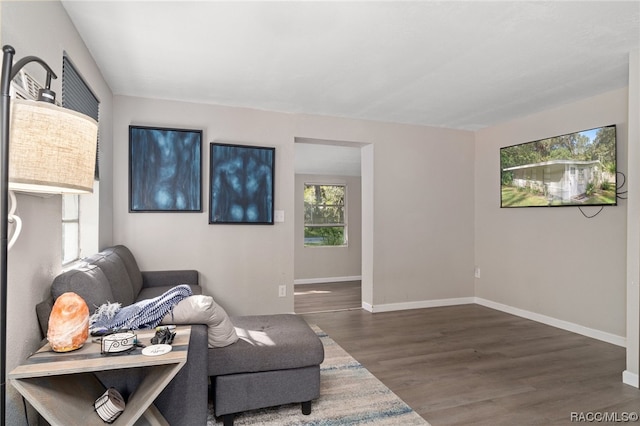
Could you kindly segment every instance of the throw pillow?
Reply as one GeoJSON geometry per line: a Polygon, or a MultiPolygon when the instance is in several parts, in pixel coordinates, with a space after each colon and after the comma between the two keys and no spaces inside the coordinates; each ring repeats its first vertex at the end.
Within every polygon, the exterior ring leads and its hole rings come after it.
{"type": "Polygon", "coordinates": [[[235,343],[238,339],[235,329],[224,309],[216,303],[212,297],[203,295],[193,295],[184,299],[174,306],[172,312],[166,315],[161,323],[165,325],[170,324],[180,325],[195,324],[206,324],[208,327],[208,348],[223,347],[235,343]]]}

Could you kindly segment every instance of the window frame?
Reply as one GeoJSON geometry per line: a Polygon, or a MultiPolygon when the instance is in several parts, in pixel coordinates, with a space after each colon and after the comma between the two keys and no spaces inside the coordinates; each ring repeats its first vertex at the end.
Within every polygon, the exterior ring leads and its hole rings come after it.
{"type": "Polygon", "coordinates": [[[80,258],[81,248],[81,223],[80,219],[81,215],[80,197],[79,194],[62,194],[62,201],[62,265],[64,266],[74,262],[80,258]],[[69,240],[65,225],[69,225],[70,224],[76,224],[77,227],[74,244],[68,245],[69,240]],[[71,247],[75,252],[72,257],[67,257],[67,247],[71,247]],[[69,205],[68,200],[74,200],[73,204],[75,205],[75,209],[67,209],[68,205],[69,205]]]}
{"type": "MultiPolygon", "coordinates": [[[[342,209],[343,223],[311,224],[307,223],[305,214],[303,220],[303,248],[341,248],[348,247],[348,187],[347,183],[309,182],[304,182],[303,187],[303,211],[306,211],[306,203],[304,200],[304,193],[309,186],[332,187],[342,187],[344,196],[343,200],[342,209]],[[326,228],[330,227],[335,228],[342,228],[343,236],[343,240],[342,244],[331,245],[329,244],[307,244],[305,237],[307,227],[316,228],[326,228]]],[[[330,205],[340,207],[340,205],[334,205],[330,205]]]]}

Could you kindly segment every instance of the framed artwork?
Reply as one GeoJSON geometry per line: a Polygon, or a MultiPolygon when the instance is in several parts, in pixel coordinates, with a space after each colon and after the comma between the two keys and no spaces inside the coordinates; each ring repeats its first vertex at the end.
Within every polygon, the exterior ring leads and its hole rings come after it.
{"type": "Polygon", "coordinates": [[[202,131],[140,126],[129,126],[129,212],[202,212],[202,131]]]}
{"type": "Polygon", "coordinates": [[[218,143],[210,143],[210,175],[209,224],[267,224],[272,225],[274,221],[274,190],[275,148],[218,143]]]}

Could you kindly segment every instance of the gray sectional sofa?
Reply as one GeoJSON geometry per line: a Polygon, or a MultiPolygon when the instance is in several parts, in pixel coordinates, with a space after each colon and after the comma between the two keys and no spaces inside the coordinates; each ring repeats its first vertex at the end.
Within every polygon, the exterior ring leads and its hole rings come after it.
{"type": "MultiPolygon", "coordinates": [[[[325,357],[321,341],[303,319],[293,314],[243,316],[229,317],[239,338],[235,343],[222,347],[208,347],[208,325],[193,323],[186,364],[155,401],[155,405],[171,425],[206,425],[210,386],[216,416],[223,419],[225,426],[232,425],[236,414],[244,411],[291,403],[301,403],[303,413],[308,414],[311,409],[311,401],[320,395],[320,364],[325,357]]],[[[105,303],[118,302],[125,306],[141,300],[157,297],[177,285],[188,284],[194,295],[202,294],[197,270],[165,271],[140,271],[134,256],[126,246],[118,245],[104,250],[88,258],[79,266],[57,276],[51,286],[51,297],[35,306],[43,336],[47,334],[49,316],[56,298],[65,292],[72,291],[84,298],[91,311],[105,303]]],[[[141,380],[141,375],[116,371],[99,373],[98,377],[106,387],[115,387],[127,399],[141,380]]]]}

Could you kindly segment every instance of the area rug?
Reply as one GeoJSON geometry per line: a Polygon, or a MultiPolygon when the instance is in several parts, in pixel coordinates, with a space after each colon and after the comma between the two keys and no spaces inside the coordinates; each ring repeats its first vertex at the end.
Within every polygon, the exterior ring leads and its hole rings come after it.
{"type": "MultiPolygon", "coordinates": [[[[320,397],[312,402],[312,412],[309,416],[302,415],[300,404],[292,404],[242,413],[236,416],[234,425],[258,425],[287,426],[299,425],[318,426],[369,425],[381,426],[414,425],[429,425],[429,424],[326,334],[316,326],[312,326],[324,345],[325,358],[321,366],[321,384],[320,397]]],[[[222,424],[222,419],[215,419],[211,405],[208,416],[207,426],[217,426],[222,424]]]]}

